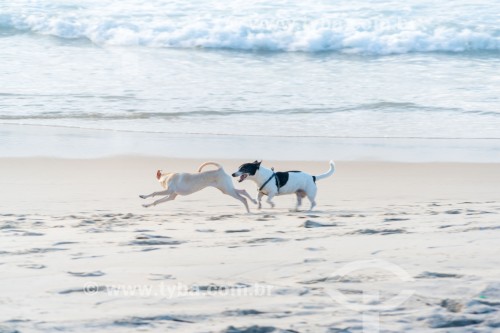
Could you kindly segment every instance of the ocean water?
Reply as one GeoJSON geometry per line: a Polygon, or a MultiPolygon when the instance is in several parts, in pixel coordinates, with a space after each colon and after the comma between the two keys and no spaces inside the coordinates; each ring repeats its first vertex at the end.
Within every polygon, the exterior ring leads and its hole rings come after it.
{"type": "MultiPolygon", "coordinates": [[[[433,154],[437,157],[453,147],[464,150],[459,160],[473,159],[490,160],[500,152],[500,2],[496,1],[363,1],[170,1],[158,0],[0,1],[0,156],[40,154],[78,156],[78,151],[114,154],[142,152],[148,141],[167,141],[173,137],[180,142],[197,142],[196,155],[207,138],[217,141],[221,152],[229,141],[252,146],[248,137],[260,142],[259,146],[277,152],[296,143],[320,145],[332,155],[349,141],[360,153],[347,158],[392,156],[391,152],[373,153],[374,147],[409,147],[414,152],[426,157],[429,146],[440,146],[433,154]],[[83,149],[60,148],[68,142],[83,149]],[[281,147],[272,147],[278,140],[281,147]]],[[[185,145],[169,152],[175,156],[193,148],[185,145]]]]}

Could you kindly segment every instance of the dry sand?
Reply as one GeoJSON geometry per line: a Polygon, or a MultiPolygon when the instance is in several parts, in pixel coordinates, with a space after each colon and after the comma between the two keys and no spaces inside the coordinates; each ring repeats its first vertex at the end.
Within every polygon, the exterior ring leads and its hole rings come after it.
{"type": "MultiPolygon", "coordinates": [[[[365,324],[368,331],[395,332],[411,331],[418,332],[490,332],[500,329],[500,164],[415,164],[368,162],[337,162],[337,173],[330,178],[319,182],[318,205],[314,212],[293,212],[294,196],[275,198],[277,208],[258,211],[251,203],[253,214],[246,214],[240,203],[212,188],[150,209],[143,209],[138,195],[161,190],[154,176],[157,168],[174,171],[195,171],[202,161],[147,157],[118,157],[92,160],[30,158],[22,159],[0,159],[0,332],[84,331],[129,332],[135,331],[182,332],[360,332],[365,324]],[[374,297],[387,306],[382,309],[374,297]]],[[[299,169],[316,174],[328,169],[328,162],[264,162],[278,170],[299,169]]],[[[229,173],[244,161],[218,160],[229,173]]],[[[256,194],[255,183],[236,184],[256,194]]]]}

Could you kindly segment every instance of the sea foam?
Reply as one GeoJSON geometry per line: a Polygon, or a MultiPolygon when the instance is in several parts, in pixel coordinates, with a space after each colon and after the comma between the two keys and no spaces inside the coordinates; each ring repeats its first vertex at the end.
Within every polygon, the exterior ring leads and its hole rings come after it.
{"type": "Polygon", "coordinates": [[[26,10],[11,9],[0,13],[0,30],[53,36],[65,39],[86,39],[98,45],[137,46],[179,48],[199,48],[262,51],[306,52],[323,52],[327,51],[382,55],[415,52],[467,52],[500,50],[500,30],[489,20],[475,22],[472,12],[468,20],[450,17],[442,18],[410,14],[404,12],[387,14],[383,11],[339,12],[316,12],[302,16],[300,11],[286,11],[285,15],[276,15],[280,12],[276,8],[271,14],[241,13],[237,15],[230,11],[208,11],[203,14],[186,10],[183,14],[155,12],[153,7],[138,13],[131,8],[109,10],[99,13],[95,10],[86,10],[70,7],[62,9],[47,8],[26,10]]]}

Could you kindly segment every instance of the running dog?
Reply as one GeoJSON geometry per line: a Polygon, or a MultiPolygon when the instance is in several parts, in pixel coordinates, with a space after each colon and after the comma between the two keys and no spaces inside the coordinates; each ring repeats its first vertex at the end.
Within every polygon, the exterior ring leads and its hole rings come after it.
{"type": "Polygon", "coordinates": [[[165,197],[157,200],[149,204],[143,204],[145,208],[176,199],[176,195],[188,195],[210,186],[218,189],[223,193],[228,195],[242,202],[245,206],[247,212],[250,212],[247,201],[243,196],[248,197],[254,204],[258,203],[244,190],[240,190],[235,188],[230,177],[223,169],[221,165],[213,162],[206,162],[200,166],[197,173],[175,173],[165,172],[161,170],[157,171],[156,177],[165,190],[164,191],[154,192],[148,195],[139,195],[143,199],[160,195],[165,195],[165,197]],[[214,165],[219,169],[201,172],[203,168],[208,165],[214,165]]]}
{"type": "Polygon", "coordinates": [[[335,170],[335,165],[333,161],[330,161],[330,169],[325,173],[315,176],[309,174],[304,172],[298,171],[276,172],[272,169],[265,168],[257,160],[251,163],[246,163],[240,166],[237,171],[232,174],[233,177],[239,177],[239,183],[248,178],[256,183],[258,187],[258,196],[257,198],[259,210],[261,207],[261,201],[263,194],[268,196],[266,201],[273,207],[275,206],[272,200],[274,196],[279,195],[295,193],[297,197],[296,210],[302,205],[302,199],[307,196],[311,204],[310,209],[311,211],[316,205],[315,199],[317,190],[316,180],[320,180],[331,176],[335,170]]]}

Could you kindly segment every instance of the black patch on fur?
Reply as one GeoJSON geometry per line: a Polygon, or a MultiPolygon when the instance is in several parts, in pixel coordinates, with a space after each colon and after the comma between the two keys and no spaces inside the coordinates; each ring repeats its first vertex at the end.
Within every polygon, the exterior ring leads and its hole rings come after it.
{"type": "Polygon", "coordinates": [[[316,181],[316,176],[312,176],[314,184],[316,181]]]}
{"type": "Polygon", "coordinates": [[[300,173],[303,171],[298,171],[294,170],[292,171],[280,172],[276,172],[276,180],[277,188],[281,188],[281,187],[285,186],[289,179],[289,173],[300,173]]]}
{"type": "Polygon", "coordinates": [[[284,186],[288,182],[289,176],[289,172],[276,172],[276,177],[277,187],[280,188],[284,186]]]}

